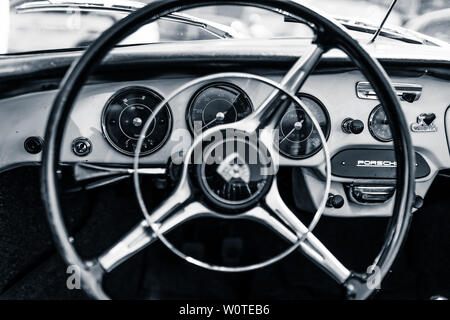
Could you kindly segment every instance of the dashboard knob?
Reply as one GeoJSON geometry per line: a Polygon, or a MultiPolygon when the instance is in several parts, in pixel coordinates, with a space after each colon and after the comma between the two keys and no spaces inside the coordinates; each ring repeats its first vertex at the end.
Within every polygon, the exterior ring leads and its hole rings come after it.
{"type": "Polygon", "coordinates": [[[43,148],[44,142],[42,138],[35,136],[37,137],[31,137],[27,138],[24,142],[24,148],[28,153],[33,154],[37,154],[41,152],[43,148]]]}
{"type": "Polygon", "coordinates": [[[364,123],[360,120],[355,120],[351,118],[346,118],[342,123],[342,129],[345,133],[350,134],[360,134],[364,129],[364,123]]]}
{"type": "Polygon", "coordinates": [[[72,150],[74,154],[80,157],[82,157],[86,156],[91,153],[92,149],[92,144],[89,139],[83,137],[79,137],[72,142],[72,150]]]}
{"type": "Polygon", "coordinates": [[[326,206],[330,208],[332,208],[339,209],[343,207],[345,202],[343,197],[339,195],[337,195],[329,194],[329,195],[326,206]]]}

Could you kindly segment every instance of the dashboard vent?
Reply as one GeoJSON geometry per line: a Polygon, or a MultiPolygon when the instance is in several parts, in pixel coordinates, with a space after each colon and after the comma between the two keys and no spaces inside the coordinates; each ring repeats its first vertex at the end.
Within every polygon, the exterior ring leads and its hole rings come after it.
{"type": "MultiPolygon", "coordinates": [[[[422,86],[416,84],[400,83],[394,83],[393,85],[400,100],[412,103],[419,100],[421,96],[422,92],[422,86]]],[[[358,98],[368,100],[377,100],[378,98],[375,91],[372,86],[369,82],[358,82],[356,85],[356,93],[358,98]]]]}

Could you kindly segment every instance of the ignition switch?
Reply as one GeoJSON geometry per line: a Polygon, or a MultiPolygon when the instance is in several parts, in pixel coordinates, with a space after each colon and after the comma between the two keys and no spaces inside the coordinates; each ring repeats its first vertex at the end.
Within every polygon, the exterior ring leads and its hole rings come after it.
{"type": "Polygon", "coordinates": [[[86,138],[82,137],[81,137],[74,139],[72,143],[72,151],[78,156],[82,157],[86,156],[91,153],[92,149],[92,144],[90,140],[86,138]]]}

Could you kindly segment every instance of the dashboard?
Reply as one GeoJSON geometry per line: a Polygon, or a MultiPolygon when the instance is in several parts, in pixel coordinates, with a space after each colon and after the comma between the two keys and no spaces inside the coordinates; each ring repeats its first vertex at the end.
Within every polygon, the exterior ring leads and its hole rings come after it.
{"type": "MultiPolygon", "coordinates": [[[[314,115],[326,137],[332,158],[332,195],[340,195],[344,200],[342,206],[327,206],[324,215],[344,217],[375,216],[389,216],[392,211],[396,164],[388,120],[373,91],[358,70],[344,71],[311,75],[297,96],[314,115]]],[[[173,72],[168,74],[154,75],[142,80],[106,81],[85,86],[76,101],[70,115],[62,142],[61,161],[67,165],[80,162],[131,167],[135,148],[143,125],[161,102],[175,90],[199,76],[195,74],[173,72]]],[[[270,87],[260,82],[234,78],[195,85],[174,98],[157,113],[145,135],[141,157],[141,166],[165,167],[170,157],[189,146],[197,134],[216,125],[240,120],[257,108],[272,92],[270,87]]],[[[418,76],[393,76],[392,81],[399,96],[406,120],[410,128],[412,140],[416,153],[416,195],[423,198],[439,170],[450,167],[449,147],[447,134],[450,124],[450,116],[447,110],[450,104],[449,81],[425,74],[418,76]]],[[[19,95],[0,100],[0,126],[2,133],[0,140],[0,172],[19,166],[40,163],[41,155],[39,144],[43,142],[46,123],[57,90],[50,90],[19,95]]],[[[323,197],[325,168],[320,138],[310,119],[302,108],[292,105],[281,119],[279,139],[280,165],[297,167],[298,192],[308,193],[308,203],[303,199],[294,199],[299,207],[317,206],[323,197]]],[[[278,83],[285,73],[278,70],[267,72],[262,68],[256,72],[278,83]]]]}

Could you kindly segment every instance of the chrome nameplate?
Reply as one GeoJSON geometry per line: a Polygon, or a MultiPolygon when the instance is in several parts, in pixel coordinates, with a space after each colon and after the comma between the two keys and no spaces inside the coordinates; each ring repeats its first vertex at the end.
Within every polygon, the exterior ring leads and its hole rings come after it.
{"type": "MultiPolygon", "coordinates": [[[[410,103],[417,101],[420,99],[422,92],[422,86],[416,84],[400,83],[394,83],[393,85],[395,89],[397,95],[401,101],[406,101],[410,103]]],[[[358,82],[356,85],[356,94],[359,99],[372,100],[379,100],[376,93],[372,86],[369,82],[358,82]]]]}
{"type": "Polygon", "coordinates": [[[357,167],[361,167],[380,168],[393,168],[397,167],[397,163],[396,161],[392,161],[372,160],[357,160],[357,167]]]}

